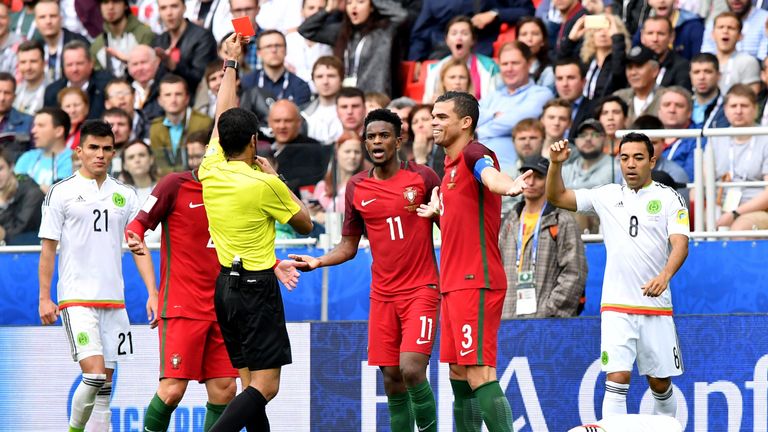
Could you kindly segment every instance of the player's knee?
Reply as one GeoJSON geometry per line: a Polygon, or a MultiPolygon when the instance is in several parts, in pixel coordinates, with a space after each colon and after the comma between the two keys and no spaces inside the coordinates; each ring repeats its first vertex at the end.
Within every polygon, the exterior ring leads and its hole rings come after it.
{"type": "Polygon", "coordinates": [[[422,383],[426,378],[426,372],[422,366],[420,365],[412,363],[405,363],[400,366],[400,370],[404,382],[407,387],[414,387],[422,383]]]}
{"type": "Polygon", "coordinates": [[[213,386],[209,387],[209,397],[210,401],[220,404],[225,404],[234,399],[237,389],[236,381],[232,379],[233,380],[220,380],[213,386]]]}
{"type": "Polygon", "coordinates": [[[609,381],[620,384],[630,384],[631,374],[630,372],[626,372],[614,372],[606,374],[606,381],[609,381]]]}
{"type": "Polygon", "coordinates": [[[169,406],[173,406],[178,405],[183,398],[186,390],[186,382],[182,382],[175,380],[162,379],[157,394],[164,403],[169,406]]]}
{"type": "Polygon", "coordinates": [[[653,392],[660,393],[664,393],[668,390],[671,385],[671,378],[660,378],[648,377],[649,386],[653,392]]]}

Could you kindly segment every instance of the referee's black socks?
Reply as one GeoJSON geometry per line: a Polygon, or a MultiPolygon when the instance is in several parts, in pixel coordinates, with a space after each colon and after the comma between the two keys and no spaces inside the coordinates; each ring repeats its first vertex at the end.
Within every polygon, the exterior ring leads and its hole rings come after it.
{"type": "Polygon", "coordinates": [[[268,432],[270,429],[265,409],[267,401],[261,393],[253,387],[249,386],[229,403],[219,419],[209,432],[238,432],[244,427],[250,432],[268,432]]]}

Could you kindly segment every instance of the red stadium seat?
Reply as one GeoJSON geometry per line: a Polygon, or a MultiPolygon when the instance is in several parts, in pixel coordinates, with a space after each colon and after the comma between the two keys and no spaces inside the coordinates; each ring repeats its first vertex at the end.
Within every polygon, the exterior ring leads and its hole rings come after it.
{"type": "Polygon", "coordinates": [[[436,60],[426,60],[421,62],[415,62],[411,61],[401,62],[400,69],[400,73],[403,84],[403,95],[413,99],[419,103],[422,99],[424,94],[427,74],[427,69],[430,64],[436,63],[436,60]]]}
{"type": "Polygon", "coordinates": [[[508,24],[504,22],[501,26],[499,36],[493,44],[493,58],[498,60],[498,54],[501,47],[506,43],[516,40],[516,27],[508,24]]]}

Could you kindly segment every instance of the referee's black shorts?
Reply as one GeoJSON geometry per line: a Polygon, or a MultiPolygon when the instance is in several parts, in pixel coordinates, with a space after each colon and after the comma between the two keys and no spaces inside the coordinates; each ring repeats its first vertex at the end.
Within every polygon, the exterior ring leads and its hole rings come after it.
{"type": "Polygon", "coordinates": [[[277,368],[292,362],[290,343],[286,327],[284,309],[280,290],[277,279],[272,269],[257,271],[240,270],[240,277],[230,276],[230,270],[223,267],[216,281],[216,288],[214,300],[217,318],[232,365],[239,369],[247,367],[251,371],[277,368]]]}

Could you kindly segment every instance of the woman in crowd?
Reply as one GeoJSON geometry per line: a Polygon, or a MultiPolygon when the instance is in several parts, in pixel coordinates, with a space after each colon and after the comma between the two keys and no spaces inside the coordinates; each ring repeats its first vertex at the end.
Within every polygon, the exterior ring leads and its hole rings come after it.
{"type": "Polygon", "coordinates": [[[363,169],[363,146],[359,136],[352,132],[346,131],[339,138],[336,143],[336,157],[332,160],[325,178],[316,185],[313,196],[308,207],[312,214],[315,221],[321,224],[325,224],[325,216],[326,212],[344,213],[346,186],[349,179],[363,169]]]}
{"type": "Polygon", "coordinates": [[[395,0],[349,0],[345,12],[321,10],[306,19],[299,27],[298,31],[305,39],[334,46],[334,55],[344,60],[345,66],[344,86],[359,88],[366,92],[380,92],[392,95],[392,73],[394,69],[392,61],[393,41],[398,28],[407,18],[407,11],[395,0]]]}
{"type": "MultiPolygon", "coordinates": [[[[491,58],[474,52],[477,39],[477,33],[470,18],[466,16],[457,16],[448,22],[446,34],[446,43],[450,51],[450,55],[428,66],[423,99],[423,103],[433,103],[440,78],[440,71],[444,64],[451,60],[457,60],[466,64],[470,72],[470,76],[475,97],[479,99],[485,94],[494,92],[500,83],[498,76],[499,68],[491,58]]],[[[422,69],[421,73],[426,73],[422,69]]]]}
{"type": "Polygon", "coordinates": [[[44,196],[37,183],[26,175],[15,175],[13,171],[14,163],[14,157],[10,152],[0,147],[0,244],[14,245],[39,244],[37,236],[41,219],[41,207],[44,196]]]}
{"type": "Polygon", "coordinates": [[[89,100],[88,96],[83,90],[73,87],[66,87],[58,93],[57,100],[60,108],[69,115],[71,123],[70,132],[67,138],[67,144],[69,148],[75,149],[80,144],[80,131],[84,122],[87,118],[89,110],[89,100]]]}
{"type": "Polygon", "coordinates": [[[410,150],[412,154],[412,160],[417,163],[428,166],[434,170],[441,179],[444,173],[444,165],[445,153],[442,147],[434,144],[432,125],[432,105],[418,105],[411,110],[409,116],[409,120],[411,140],[410,150]]]}
{"type": "Polygon", "coordinates": [[[546,26],[542,19],[537,17],[524,17],[519,20],[517,26],[517,39],[526,44],[534,55],[535,59],[531,62],[530,69],[530,77],[534,80],[535,84],[549,88],[555,94],[555,79],[550,57],[550,51],[546,26]]]}
{"type": "Polygon", "coordinates": [[[448,91],[459,91],[474,94],[474,86],[471,80],[471,73],[467,65],[463,60],[451,58],[443,64],[440,70],[439,80],[435,91],[431,103],[441,95],[448,91]]]}
{"type": "MultiPolygon", "coordinates": [[[[142,141],[135,141],[125,146],[122,151],[122,172],[120,176],[122,181],[135,187],[139,198],[139,202],[143,204],[152,191],[158,180],[158,173],[151,147],[142,141]]],[[[161,230],[159,226],[156,230],[148,231],[145,237],[149,243],[159,242],[161,230]]]]}

